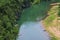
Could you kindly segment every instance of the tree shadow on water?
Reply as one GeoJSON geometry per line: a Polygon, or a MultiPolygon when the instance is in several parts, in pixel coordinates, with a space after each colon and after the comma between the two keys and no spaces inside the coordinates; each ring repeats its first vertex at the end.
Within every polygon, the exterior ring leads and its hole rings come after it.
{"type": "Polygon", "coordinates": [[[38,21],[43,20],[49,15],[47,14],[50,8],[50,3],[48,2],[42,2],[42,3],[34,5],[26,9],[24,9],[24,10],[21,17],[19,21],[19,25],[20,24],[27,21],[38,21]]]}

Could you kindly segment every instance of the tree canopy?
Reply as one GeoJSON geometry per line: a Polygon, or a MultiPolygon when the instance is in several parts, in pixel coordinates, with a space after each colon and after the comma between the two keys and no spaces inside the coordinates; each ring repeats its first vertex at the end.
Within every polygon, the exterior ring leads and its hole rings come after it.
{"type": "MultiPolygon", "coordinates": [[[[21,16],[22,12],[24,8],[28,8],[29,7],[33,4],[40,3],[41,0],[0,0],[0,40],[16,40],[16,39],[18,32],[19,24],[18,26],[17,21],[21,16]]],[[[48,0],[44,0],[42,1],[46,1],[48,0]]],[[[54,1],[56,0],[52,0],[50,1],[54,1]]]]}

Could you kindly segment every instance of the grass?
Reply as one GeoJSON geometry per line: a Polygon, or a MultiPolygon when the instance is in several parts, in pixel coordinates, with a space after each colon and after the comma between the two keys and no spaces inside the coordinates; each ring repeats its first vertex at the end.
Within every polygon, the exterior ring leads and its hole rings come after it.
{"type": "Polygon", "coordinates": [[[51,40],[58,40],[54,37],[51,37],[51,40]]]}
{"type": "Polygon", "coordinates": [[[52,15],[48,16],[48,17],[45,21],[45,23],[48,27],[50,25],[55,18],[57,16],[53,15],[52,15]]]}
{"type": "MultiPolygon", "coordinates": [[[[58,9],[59,11],[58,5],[54,5],[56,6],[52,6],[48,12],[48,16],[49,15],[44,21],[45,27],[46,25],[46,30],[49,31],[49,32],[51,36],[54,36],[50,38],[52,39],[50,40],[60,40],[55,36],[56,35],[51,32],[50,32],[51,31],[47,29],[50,27],[55,27],[53,23],[54,20],[57,19],[58,9]]],[[[56,23],[56,25],[57,25],[57,24],[56,23]]]]}
{"type": "Polygon", "coordinates": [[[59,7],[54,6],[56,7],[52,7],[48,12],[49,15],[44,21],[46,25],[46,26],[50,26],[52,24],[53,20],[57,18],[58,8],[59,7]]]}

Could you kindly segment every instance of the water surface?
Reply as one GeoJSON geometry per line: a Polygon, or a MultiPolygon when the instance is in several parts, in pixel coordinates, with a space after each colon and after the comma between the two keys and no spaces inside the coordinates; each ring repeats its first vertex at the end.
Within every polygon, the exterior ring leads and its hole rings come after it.
{"type": "Polygon", "coordinates": [[[43,26],[41,22],[26,22],[22,24],[20,30],[19,29],[19,34],[17,35],[19,35],[17,39],[18,40],[50,40],[48,33],[45,31],[44,30],[43,26]]]}

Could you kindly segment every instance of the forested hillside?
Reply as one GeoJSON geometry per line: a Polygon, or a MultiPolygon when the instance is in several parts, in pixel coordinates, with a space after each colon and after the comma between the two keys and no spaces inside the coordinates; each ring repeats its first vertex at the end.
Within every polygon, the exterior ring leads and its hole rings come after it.
{"type": "MultiPolygon", "coordinates": [[[[31,7],[32,5],[37,4],[41,2],[45,1],[49,2],[47,1],[55,2],[59,2],[60,0],[59,1],[55,0],[0,0],[0,40],[16,40],[16,39],[18,32],[19,26],[17,22],[21,16],[22,13],[24,9],[31,7]]],[[[59,15],[60,15],[60,14],[59,13],[59,15]]]]}

